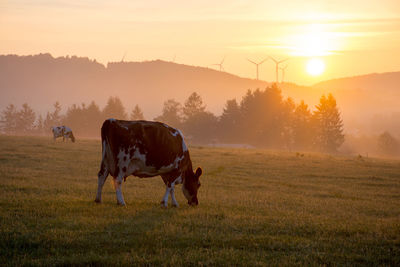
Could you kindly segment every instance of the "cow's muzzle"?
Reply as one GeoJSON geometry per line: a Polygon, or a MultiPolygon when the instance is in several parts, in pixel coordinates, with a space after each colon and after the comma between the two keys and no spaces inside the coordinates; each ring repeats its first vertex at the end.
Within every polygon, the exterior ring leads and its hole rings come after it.
{"type": "Polygon", "coordinates": [[[198,205],[198,201],[197,197],[196,197],[192,198],[192,199],[188,201],[188,205],[193,206],[197,206],[198,205]]]}

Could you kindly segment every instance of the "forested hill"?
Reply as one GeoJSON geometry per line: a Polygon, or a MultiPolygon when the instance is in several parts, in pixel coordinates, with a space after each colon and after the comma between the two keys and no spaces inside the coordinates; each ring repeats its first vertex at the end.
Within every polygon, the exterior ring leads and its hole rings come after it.
{"type": "Polygon", "coordinates": [[[209,110],[217,114],[221,113],[224,103],[229,99],[242,97],[248,89],[265,88],[269,86],[267,82],[244,78],[207,68],[191,66],[158,60],[142,62],[122,62],[110,63],[106,66],[88,58],[70,57],[53,58],[49,53],[30,56],[20,56],[12,55],[0,56],[0,109],[11,103],[17,105],[27,102],[38,112],[44,112],[50,110],[55,101],[59,101],[65,108],[75,103],[79,104],[83,102],[88,103],[93,100],[101,106],[104,106],[109,96],[117,96],[121,98],[125,107],[131,109],[138,103],[147,119],[151,119],[161,113],[163,102],[168,99],[173,98],[180,102],[184,101],[194,90],[201,95],[209,110]]]}
{"type": "MultiPolygon", "coordinates": [[[[49,53],[30,56],[0,55],[0,111],[10,104],[19,106],[26,102],[37,112],[43,114],[50,110],[56,101],[60,102],[64,110],[73,104],[89,103],[94,100],[100,107],[104,107],[109,96],[118,96],[129,111],[138,103],[146,119],[152,119],[160,114],[165,100],[173,98],[182,104],[192,92],[196,92],[201,96],[209,111],[216,115],[220,115],[227,100],[235,98],[240,102],[248,89],[264,89],[271,83],[241,77],[209,68],[192,66],[158,60],[141,62],[117,62],[104,65],[86,58],[72,56],[54,58],[49,53]]],[[[311,86],[301,86],[291,83],[278,84],[284,97],[292,97],[297,104],[303,99],[312,110],[323,94],[332,93],[336,99],[347,130],[355,132],[378,132],[385,129],[400,135],[400,72],[374,74],[330,80],[311,86]]]]}

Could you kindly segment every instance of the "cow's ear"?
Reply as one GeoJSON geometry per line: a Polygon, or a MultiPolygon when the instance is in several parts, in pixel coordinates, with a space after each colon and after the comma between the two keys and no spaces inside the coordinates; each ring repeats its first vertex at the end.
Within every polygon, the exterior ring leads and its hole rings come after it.
{"type": "Polygon", "coordinates": [[[202,173],[202,170],[199,166],[196,170],[195,175],[198,180],[199,178],[200,177],[202,173]]]}

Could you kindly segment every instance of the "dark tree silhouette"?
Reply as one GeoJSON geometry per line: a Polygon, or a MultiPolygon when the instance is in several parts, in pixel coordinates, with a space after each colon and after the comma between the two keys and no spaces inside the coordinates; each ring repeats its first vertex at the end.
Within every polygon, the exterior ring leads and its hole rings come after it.
{"type": "Polygon", "coordinates": [[[205,111],[205,107],[206,108],[200,95],[199,95],[195,92],[193,92],[188,98],[185,102],[183,109],[183,113],[184,119],[185,121],[190,119],[193,116],[197,114],[205,111]]]}
{"type": "Polygon", "coordinates": [[[282,142],[281,144],[283,148],[290,150],[293,149],[294,145],[294,130],[293,126],[295,117],[294,111],[295,112],[296,105],[292,98],[288,97],[282,104],[282,112],[281,114],[283,123],[282,124],[281,140],[282,142]]]}
{"type": "Polygon", "coordinates": [[[111,118],[118,119],[122,119],[122,120],[127,118],[127,116],[125,112],[125,109],[121,101],[118,97],[110,97],[106,105],[103,110],[103,117],[104,119],[111,118]]]}
{"type": "Polygon", "coordinates": [[[223,112],[220,117],[218,126],[219,130],[219,136],[224,142],[233,143],[240,142],[240,125],[242,118],[240,107],[235,98],[227,101],[223,110],[223,112]]]}
{"type": "Polygon", "coordinates": [[[62,124],[62,120],[63,118],[61,114],[61,106],[59,102],[58,101],[52,106],[54,107],[54,111],[51,113],[47,112],[45,121],[44,122],[44,126],[46,131],[50,131],[51,127],[56,126],[58,126],[62,124]]]}
{"type": "Polygon", "coordinates": [[[138,105],[139,104],[137,104],[132,111],[130,115],[130,120],[144,120],[144,116],[142,111],[138,105]]]}
{"type": "Polygon", "coordinates": [[[66,115],[63,121],[63,124],[69,126],[73,130],[75,135],[77,136],[92,137],[96,137],[100,135],[100,128],[103,120],[101,111],[97,104],[93,101],[87,107],[83,102],[80,107],[75,104],[68,108],[66,115]]]}
{"type": "Polygon", "coordinates": [[[16,108],[13,104],[9,104],[2,112],[1,115],[2,127],[2,131],[6,134],[10,134],[10,135],[18,133],[17,132],[17,121],[18,113],[16,108]]]}
{"type": "Polygon", "coordinates": [[[42,115],[39,115],[38,119],[35,125],[36,130],[36,134],[40,135],[44,135],[45,134],[44,121],[42,115]]]}
{"type": "Polygon", "coordinates": [[[168,99],[170,100],[165,101],[163,106],[162,113],[161,115],[153,119],[157,121],[163,122],[173,127],[175,127],[180,128],[182,123],[182,108],[181,104],[173,99],[168,99]]]}
{"type": "Polygon", "coordinates": [[[189,119],[184,122],[183,129],[186,137],[192,141],[196,143],[206,143],[213,142],[216,136],[216,132],[218,120],[217,118],[213,113],[204,111],[193,114],[189,119]]]}
{"type": "Polygon", "coordinates": [[[337,107],[335,98],[329,93],[328,97],[322,96],[320,99],[320,103],[316,106],[316,110],[313,114],[313,119],[315,123],[315,134],[314,143],[319,150],[326,152],[336,152],[339,147],[343,144],[344,140],[343,127],[343,123],[339,112],[337,107]]]}
{"type": "Polygon", "coordinates": [[[274,85],[263,90],[256,89],[253,93],[249,90],[242,100],[241,103],[242,120],[241,127],[244,132],[244,136],[243,141],[252,145],[274,148],[280,148],[283,144],[284,120],[284,107],[280,89],[274,84],[274,85]]]}
{"type": "Polygon", "coordinates": [[[313,133],[312,126],[312,115],[307,105],[302,100],[299,105],[295,108],[292,125],[293,129],[293,136],[294,148],[301,150],[306,150],[311,149],[313,133]]]}
{"type": "Polygon", "coordinates": [[[17,114],[16,129],[18,133],[25,135],[31,135],[34,133],[35,125],[36,114],[35,113],[30,106],[26,103],[22,104],[22,108],[17,114]]]}

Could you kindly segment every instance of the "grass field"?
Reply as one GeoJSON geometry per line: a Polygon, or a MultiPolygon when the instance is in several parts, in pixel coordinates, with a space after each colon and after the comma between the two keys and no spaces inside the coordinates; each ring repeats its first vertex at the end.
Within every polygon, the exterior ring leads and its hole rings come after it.
{"type": "Polygon", "coordinates": [[[103,204],[97,205],[94,201],[97,185],[97,173],[101,157],[100,141],[80,140],[75,143],[53,143],[50,138],[0,136],[0,265],[208,265],[393,265],[400,266],[400,161],[315,154],[300,155],[295,152],[279,152],[264,150],[190,147],[194,167],[201,166],[203,170],[198,207],[188,207],[179,185],[176,194],[180,207],[163,209],[159,203],[165,191],[161,178],[140,179],[130,176],[122,187],[127,207],[118,207],[110,176],[103,190],[103,204]]]}

